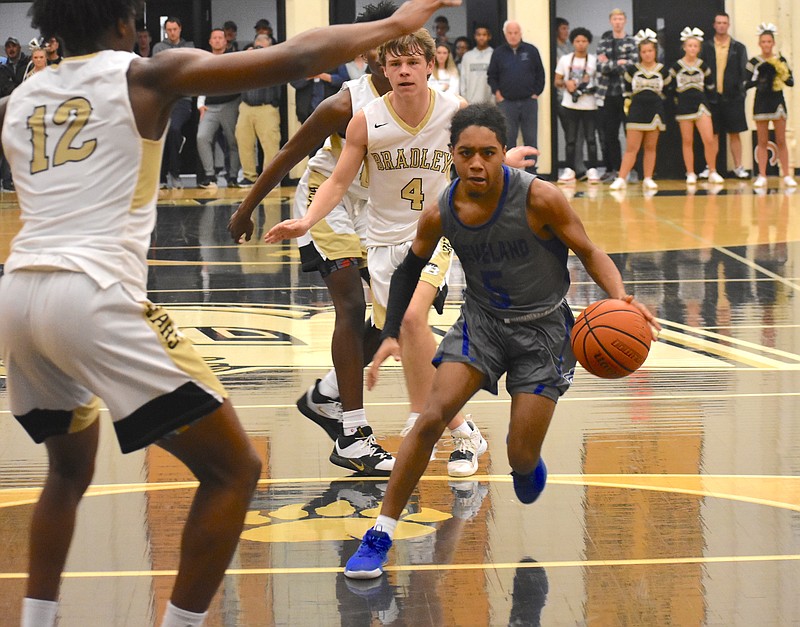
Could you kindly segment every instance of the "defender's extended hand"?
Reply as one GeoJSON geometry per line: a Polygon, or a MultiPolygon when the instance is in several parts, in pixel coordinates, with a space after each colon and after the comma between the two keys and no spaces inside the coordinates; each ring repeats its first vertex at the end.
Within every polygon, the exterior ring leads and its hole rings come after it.
{"type": "Polygon", "coordinates": [[[300,219],[288,219],[274,226],[264,237],[265,243],[276,243],[282,240],[296,238],[305,234],[309,229],[308,225],[300,219]]]}
{"type": "Polygon", "coordinates": [[[433,13],[443,7],[453,7],[461,5],[462,0],[411,0],[402,4],[394,14],[393,18],[398,20],[405,32],[411,33],[423,27],[433,13]]]}
{"type": "Polygon", "coordinates": [[[505,160],[505,164],[511,167],[521,169],[535,166],[537,161],[536,156],[540,153],[536,148],[529,146],[519,146],[509,149],[506,153],[505,160]]]}
{"type": "Polygon", "coordinates": [[[372,362],[367,373],[367,389],[371,390],[377,382],[379,375],[379,369],[383,362],[390,356],[394,357],[395,361],[401,362],[401,355],[400,346],[398,340],[394,338],[387,338],[382,343],[375,354],[372,362]]]}

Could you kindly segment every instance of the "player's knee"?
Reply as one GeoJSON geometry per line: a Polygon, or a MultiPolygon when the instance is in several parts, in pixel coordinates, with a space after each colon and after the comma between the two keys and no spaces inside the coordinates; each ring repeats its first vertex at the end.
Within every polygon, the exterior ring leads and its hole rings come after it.
{"type": "Polygon", "coordinates": [[[446,419],[440,412],[427,410],[418,417],[416,424],[419,436],[424,442],[432,447],[440,438],[449,420],[450,419],[446,419]]]}
{"type": "Polygon", "coordinates": [[[86,490],[90,484],[94,474],[95,466],[94,458],[82,460],[61,460],[51,458],[49,470],[49,478],[56,481],[65,489],[80,497],[86,490]]]}
{"type": "Polygon", "coordinates": [[[362,328],[366,312],[366,305],[364,299],[359,295],[349,295],[341,300],[336,310],[337,323],[340,319],[350,326],[354,326],[360,332],[362,328]]]}
{"type": "Polygon", "coordinates": [[[423,316],[419,311],[408,310],[404,316],[402,321],[401,332],[407,337],[412,336],[417,337],[424,333],[430,333],[430,328],[428,322],[428,313],[426,309],[423,316]]]}

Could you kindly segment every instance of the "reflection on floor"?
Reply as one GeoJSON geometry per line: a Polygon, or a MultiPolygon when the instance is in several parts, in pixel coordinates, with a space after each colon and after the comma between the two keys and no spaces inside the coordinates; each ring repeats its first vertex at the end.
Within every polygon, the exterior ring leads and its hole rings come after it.
{"type": "MultiPolygon", "coordinates": [[[[663,183],[658,194],[612,193],[604,185],[564,188],[592,238],[613,256],[630,290],[654,310],[666,328],[643,369],[624,380],[603,381],[578,370],[572,390],[561,400],[543,451],[551,473],[549,486],[536,505],[524,507],[514,497],[504,445],[510,403],[502,385],[499,397],[480,392],[466,408],[491,443],[476,476],[459,482],[445,475],[449,441],[444,440],[400,522],[386,577],[364,582],[345,580],[341,567],[377,514],[387,480],[352,477],[327,462],[331,442],[294,408],[298,396],[330,367],[331,303],[320,277],[302,273],[294,244],[265,245],[259,240],[267,227],[288,214],[293,188],[268,197],[257,215],[256,238],[241,247],[230,243],[225,226],[241,190],[163,192],[150,254],[150,299],[165,304],[230,390],[240,416],[264,461],[264,472],[234,560],[211,609],[208,625],[716,625],[788,625],[800,617],[796,582],[800,579],[800,342],[796,299],[800,288],[800,199],[777,187],[756,195],[749,184],[732,181],[717,187],[663,183]]],[[[162,613],[175,574],[179,534],[195,485],[189,472],[158,448],[122,457],[105,420],[97,473],[82,509],[62,591],[59,625],[146,625],[162,613]]],[[[0,608],[6,625],[17,624],[25,580],[28,523],[47,466],[43,450],[30,442],[8,412],[4,373],[0,364],[0,533],[6,548],[0,554],[0,608]]],[[[383,446],[396,452],[407,411],[402,372],[389,364],[377,389],[366,395],[368,415],[383,446]]],[[[570,302],[576,311],[602,296],[576,260],[570,259],[570,302]]],[[[19,225],[14,194],[0,194],[0,264],[19,225]]],[[[457,264],[445,313],[429,320],[439,334],[457,317],[464,281],[457,264]]]]}

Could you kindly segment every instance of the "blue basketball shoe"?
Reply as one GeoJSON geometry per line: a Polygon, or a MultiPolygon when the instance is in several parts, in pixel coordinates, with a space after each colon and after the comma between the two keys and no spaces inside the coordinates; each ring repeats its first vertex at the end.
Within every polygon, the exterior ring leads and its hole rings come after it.
{"type": "Polygon", "coordinates": [[[527,504],[534,503],[545,488],[547,479],[547,471],[546,466],[541,456],[534,471],[526,475],[521,475],[512,471],[513,485],[518,498],[522,503],[527,504]]]}
{"type": "Polygon", "coordinates": [[[365,534],[357,551],[347,562],[344,573],[346,577],[356,579],[371,579],[379,577],[383,572],[383,566],[386,562],[388,552],[393,544],[387,533],[370,528],[365,534]]]}

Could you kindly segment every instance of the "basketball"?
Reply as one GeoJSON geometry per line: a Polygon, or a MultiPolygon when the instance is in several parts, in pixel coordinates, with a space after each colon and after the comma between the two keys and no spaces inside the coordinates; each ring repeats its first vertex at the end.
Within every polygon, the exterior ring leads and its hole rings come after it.
{"type": "Polygon", "coordinates": [[[605,299],[590,304],[578,317],[572,330],[571,341],[573,352],[581,365],[589,372],[598,377],[612,379],[624,377],[636,371],[644,362],[649,352],[652,335],[649,324],[638,308],[622,300],[614,299],[605,299]]]}

